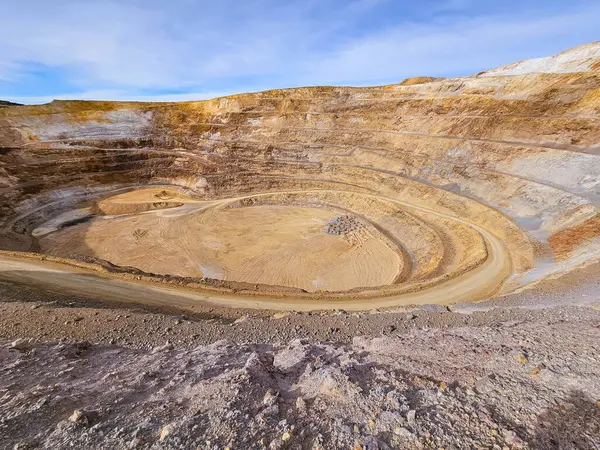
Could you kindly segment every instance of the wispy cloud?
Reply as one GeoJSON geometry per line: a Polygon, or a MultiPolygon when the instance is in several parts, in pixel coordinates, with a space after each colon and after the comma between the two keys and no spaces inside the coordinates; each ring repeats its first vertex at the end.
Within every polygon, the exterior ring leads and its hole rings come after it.
{"type": "Polygon", "coordinates": [[[18,2],[4,2],[2,7],[3,25],[0,29],[0,98],[26,102],[38,102],[53,98],[81,98],[183,100],[244,91],[309,84],[369,84],[399,81],[407,76],[467,74],[528,57],[550,54],[587,41],[598,39],[597,24],[600,20],[600,5],[595,1],[533,0],[525,3],[514,0],[502,2],[477,2],[473,0],[423,0],[419,3],[390,0],[249,0],[243,1],[163,0],[64,0],[49,2],[45,0],[22,0],[18,2]]]}
{"type": "Polygon", "coordinates": [[[407,76],[460,74],[464,75],[527,58],[550,55],[567,48],[600,37],[595,30],[600,18],[600,5],[591,5],[585,8],[562,14],[533,15],[522,17],[511,15],[486,16],[473,18],[461,16],[449,20],[433,21],[429,23],[406,23],[363,38],[350,41],[316,66],[309,74],[308,83],[352,83],[393,82],[407,76]]]}

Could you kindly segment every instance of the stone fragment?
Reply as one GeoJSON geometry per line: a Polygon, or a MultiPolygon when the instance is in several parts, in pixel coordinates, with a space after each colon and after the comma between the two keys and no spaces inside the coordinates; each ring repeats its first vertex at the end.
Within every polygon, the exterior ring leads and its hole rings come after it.
{"type": "Polygon", "coordinates": [[[414,426],[416,423],[416,411],[414,410],[409,410],[406,417],[408,423],[410,426],[414,426]]]}
{"type": "Polygon", "coordinates": [[[270,389],[268,390],[267,390],[263,398],[263,404],[267,406],[271,406],[277,403],[278,399],[278,393],[274,392],[270,389]]]}
{"type": "Polygon", "coordinates": [[[28,351],[32,349],[32,345],[30,340],[20,338],[15,340],[11,343],[11,348],[20,352],[24,352],[28,351]]]}
{"type": "Polygon", "coordinates": [[[159,436],[159,441],[163,441],[168,437],[171,432],[171,429],[169,425],[168,425],[161,428],[159,436]]]}
{"type": "Polygon", "coordinates": [[[305,413],[306,411],[306,402],[302,397],[298,397],[295,402],[296,408],[300,413],[305,413]]]}
{"type": "Polygon", "coordinates": [[[98,413],[94,411],[89,411],[81,409],[75,409],[71,415],[68,419],[70,422],[78,424],[88,425],[94,422],[98,419],[98,413]]]}

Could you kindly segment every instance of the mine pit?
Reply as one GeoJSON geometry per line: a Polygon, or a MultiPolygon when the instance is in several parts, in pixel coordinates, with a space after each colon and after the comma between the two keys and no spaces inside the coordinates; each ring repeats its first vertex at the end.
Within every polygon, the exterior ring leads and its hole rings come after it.
{"type": "Polygon", "coordinates": [[[177,279],[173,289],[185,288],[185,296],[218,303],[297,310],[379,308],[428,303],[475,302],[516,292],[598,261],[600,255],[598,209],[595,199],[600,172],[595,149],[600,139],[592,93],[600,84],[596,71],[579,75],[579,91],[570,88],[573,75],[565,72],[532,77],[513,75],[512,82],[494,72],[454,79],[419,78],[403,84],[369,88],[305,88],[248,94],[200,102],[174,103],[56,102],[46,105],[0,109],[0,147],[10,149],[0,154],[1,212],[0,249],[14,256],[20,251],[32,258],[52,257],[57,263],[86,265],[86,270],[122,277],[132,268],[138,279],[168,284],[177,279]]]}

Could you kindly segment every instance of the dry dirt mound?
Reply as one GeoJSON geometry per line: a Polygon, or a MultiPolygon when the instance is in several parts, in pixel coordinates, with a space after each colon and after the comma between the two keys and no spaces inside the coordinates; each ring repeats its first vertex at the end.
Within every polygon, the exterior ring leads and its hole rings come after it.
{"type": "Polygon", "coordinates": [[[546,278],[557,276],[599,260],[600,148],[600,44],[592,43],[548,58],[523,62],[470,77],[443,79],[420,78],[396,85],[368,88],[323,87],[270,91],[199,102],[159,104],[100,102],[54,102],[48,105],[4,108],[0,111],[0,244],[3,249],[45,253],[67,260],[93,261],[156,280],[193,279],[194,288],[210,285],[212,299],[251,294],[257,308],[279,301],[283,308],[366,308],[407,304],[476,301],[530,287],[546,278]]]}

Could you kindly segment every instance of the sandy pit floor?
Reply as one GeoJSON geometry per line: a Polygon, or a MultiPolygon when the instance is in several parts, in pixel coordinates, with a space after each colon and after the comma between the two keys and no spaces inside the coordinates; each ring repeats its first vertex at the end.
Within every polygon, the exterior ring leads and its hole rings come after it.
{"type": "Polygon", "coordinates": [[[250,207],[227,208],[228,202],[193,202],[180,194],[154,190],[144,190],[139,193],[129,193],[99,204],[100,210],[114,214],[99,216],[90,221],[67,227],[43,237],[40,242],[42,251],[61,256],[81,256],[101,258],[117,265],[134,267],[150,273],[194,277],[206,277],[215,279],[301,288],[307,291],[342,291],[360,287],[381,286],[391,284],[402,270],[403,260],[391,243],[372,226],[325,208],[262,205],[250,207]]]}
{"type": "Polygon", "coordinates": [[[150,188],[114,194],[54,217],[32,230],[38,241],[41,253],[54,256],[53,262],[68,265],[55,268],[65,275],[58,277],[55,270],[44,270],[49,261],[14,261],[10,253],[2,263],[2,270],[66,292],[84,292],[106,296],[111,289],[117,298],[140,302],[185,303],[204,302],[232,307],[295,310],[336,309],[359,310],[381,307],[480,300],[497,294],[511,272],[513,263],[506,243],[495,234],[455,215],[381,195],[356,194],[338,190],[283,191],[220,199],[204,200],[173,189],[150,188]],[[104,275],[72,274],[74,259],[97,263],[83,267],[84,271],[100,270],[104,275]],[[174,289],[140,285],[137,280],[171,284],[174,289]],[[111,280],[105,275],[128,275],[127,280],[111,280]]]}

